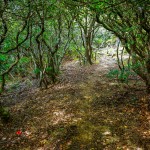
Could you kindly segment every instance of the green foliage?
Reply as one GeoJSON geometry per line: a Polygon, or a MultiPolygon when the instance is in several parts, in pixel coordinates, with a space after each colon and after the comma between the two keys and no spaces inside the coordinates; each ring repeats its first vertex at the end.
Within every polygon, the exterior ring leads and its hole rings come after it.
{"type": "MultiPolygon", "coordinates": [[[[10,56],[6,55],[0,54],[0,74],[3,74],[6,70],[7,72],[7,69],[11,66],[14,61],[14,59],[11,54],[10,56]]],[[[5,78],[6,79],[8,79],[8,75],[6,73],[5,78]]],[[[0,76],[0,78],[0,84],[2,81],[0,76]]]]}
{"type": "Polygon", "coordinates": [[[30,58],[28,57],[24,57],[26,56],[22,57],[19,61],[20,64],[26,64],[30,62],[30,58]]]}
{"type": "Polygon", "coordinates": [[[138,70],[138,68],[142,66],[143,65],[139,62],[134,63],[132,66],[131,66],[133,70],[139,71],[138,70]]]}
{"type": "Polygon", "coordinates": [[[0,106],[0,117],[4,123],[7,123],[8,122],[10,118],[10,114],[8,109],[5,107],[0,106]]]}
{"type": "Polygon", "coordinates": [[[100,28],[96,35],[93,44],[94,42],[94,44],[97,48],[101,47],[105,47],[115,45],[116,41],[116,36],[115,36],[110,32],[104,29],[105,28],[100,28]]]}
{"type": "Polygon", "coordinates": [[[113,78],[117,78],[119,82],[120,81],[126,83],[128,83],[129,79],[129,76],[133,74],[133,71],[129,70],[128,67],[124,67],[126,68],[123,70],[118,69],[114,69],[110,70],[108,74],[107,73],[107,77],[113,79],[113,78]]]}
{"type": "Polygon", "coordinates": [[[52,67],[47,67],[46,70],[46,72],[51,72],[52,71],[52,67]]]}
{"type": "Polygon", "coordinates": [[[112,71],[111,69],[107,75],[107,77],[112,78],[118,77],[119,73],[119,70],[117,69],[112,69],[112,71]]]}
{"type": "MultiPolygon", "coordinates": [[[[141,21],[140,11],[137,11],[138,6],[143,6],[143,10],[147,15],[147,5],[141,4],[135,1],[123,3],[118,0],[113,1],[107,0],[103,2],[96,0],[84,1],[87,5],[76,7],[81,2],[82,5],[83,0],[77,1],[74,6],[71,0],[69,4],[67,1],[45,0],[46,1],[37,0],[37,2],[29,1],[9,1],[7,6],[3,1],[2,6],[3,6],[0,23],[0,33],[4,38],[1,43],[0,49],[3,53],[8,52],[4,55],[0,53],[0,73],[7,71],[11,65],[15,62],[16,58],[21,58],[18,64],[13,67],[10,72],[8,72],[5,78],[10,76],[15,77],[16,75],[24,77],[30,72],[40,76],[40,72],[44,73],[43,78],[48,76],[53,78],[58,75],[60,71],[59,69],[62,62],[63,58],[79,59],[80,62],[84,62],[92,56],[92,47],[96,52],[100,47],[105,47],[116,44],[116,36],[119,37],[122,43],[130,54],[131,49],[134,53],[138,63],[142,59],[143,63],[134,64],[133,69],[138,72],[140,67],[145,67],[146,62],[143,62],[148,58],[143,58],[148,55],[144,53],[149,51],[147,47],[148,43],[147,28],[148,30],[149,20],[144,16],[141,21]],[[100,23],[106,30],[97,25],[96,21],[100,23]],[[88,47],[91,47],[89,57],[88,47]],[[111,6],[115,5],[115,9],[111,6]],[[143,53],[143,57],[139,55],[143,53]],[[48,66],[45,71],[45,66],[48,66]],[[95,21],[95,15],[96,13],[96,20],[95,21]],[[144,21],[144,27],[142,24],[144,21]],[[67,4],[72,6],[65,5],[67,4]]],[[[111,78],[115,76],[120,80],[128,80],[128,76],[131,74],[126,68],[120,71],[116,70],[112,71],[107,75],[111,78]]]]}
{"type": "Polygon", "coordinates": [[[38,75],[40,72],[41,71],[39,67],[38,69],[37,66],[33,71],[35,75],[38,75]]]}
{"type": "Polygon", "coordinates": [[[6,51],[10,48],[11,48],[12,41],[11,37],[7,37],[4,44],[3,45],[3,50],[5,51],[6,49],[6,51]]]}
{"type": "Polygon", "coordinates": [[[102,25],[102,26],[116,35],[121,41],[128,53],[132,56],[135,67],[134,71],[147,83],[148,81],[150,85],[149,71],[150,69],[149,65],[150,64],[146,65],[148,60],[150,59],[148,54],[150,53],[149,46],[149,32],[150,20],[146,14],[149,14],[150,5],[150,1],[149,0],[139,1],[138,0],[124,1],[117,0],[113,1],[109,0],[104,2],[103,5],[102,5],[95,0],[94,1],[94,2],[89,4],[89,8],[96,13],[96,18],[98,23],[102,25]],[[140,65],[136,63],[140,61],[140,65]],[[115,5],[115,10],[114,8],[115,5]]]}
{"type": "Polygon", "coordinates": [[[132,73],[128,70],[120,70],[119,77],[118,75],[118,80],[125,83],[128,83],[129,79],[129,75],[132,73]]]}
{"type": "Polygon", "coordinates": [[[6,55],[0,54],[0,61],[1,63],[6,61],[7,60],[7,56],[6,55]]]}
{"type": "Polygon", "coordinates": [[[2,82],[2,76],[0,76],[0,82],[2,82]]]}

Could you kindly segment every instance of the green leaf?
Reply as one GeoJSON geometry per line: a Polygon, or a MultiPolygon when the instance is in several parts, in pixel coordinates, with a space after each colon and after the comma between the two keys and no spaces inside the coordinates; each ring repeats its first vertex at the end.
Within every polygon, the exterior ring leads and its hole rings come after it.
{"type": "Polygon", "coordinates": [[[1,53],[0,58],[0,62],[5,61],[6,61],[7,57],[6,55],[2,55],[1,53]]]}
{"type": "Polygon", "coordinates": [[[35,71],[34,72],[35,74],[39,74],[41,70],[39,69],[41,68],[37,68],[33,70],[35,71]]]}
{"type": "Polygon", "coordinates": [[[29,63],[30,62],[30,58],[26,57],[22,57],[19,62],[22,63],[29,63]]]}

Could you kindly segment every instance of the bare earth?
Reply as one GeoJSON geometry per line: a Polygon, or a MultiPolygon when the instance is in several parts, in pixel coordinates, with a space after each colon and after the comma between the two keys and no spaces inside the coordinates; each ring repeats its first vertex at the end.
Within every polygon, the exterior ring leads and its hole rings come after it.
{"type": "Polygon", "coordinates": [[[118,83],[116,79],[111,79],[107,77],[109,70],[117,67],[115,60],[111,57],[103,56],[98,63],[94,64],[91,66],[81,66],[76,62],[66,62],[62,68],[62,73],[60,77],[60,82],[53,86],[50,85],[48,89],[32,88],[14,91],[6,93],[0,97],[5,105],[10,109],[11,115],[11,119],[9,123],[5,124],[0,123],[0,149],[3,150],[150,150],[150,113],[147,109],[147,102],[150,98],[145,92],[144,84],[140,81],[132,81],[129,85],[118,83]],[[19,129],[23,134],[17,135],[16,133],[19,129]]]}

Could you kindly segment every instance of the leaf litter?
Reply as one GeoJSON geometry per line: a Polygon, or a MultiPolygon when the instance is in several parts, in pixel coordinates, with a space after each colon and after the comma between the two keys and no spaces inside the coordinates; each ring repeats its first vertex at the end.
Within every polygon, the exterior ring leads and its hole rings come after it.
{"type": "Polygon", "coordinates": [[[23,91],[23,97],[17,96],[20,93],[7,93],[1,96],[5,105],[7,105],[11,113],[11,121],[7,124],[0,123],[0,146],[2,150],[29,150],[31,149],[36,150],[115,150],[130,150],[134,149],[139,150],[146,150],[150,149],[150,113],[147,108],[147,103],[150,98],[145,92],[143,83],[139,80],[136,85],[132,82],[127,85],[118,83],[116,80],[107,78],[106,76],[109,70],[117,67],[115,63],[110,63],[112,58],[108,57],[99,63],[91,66],[80,66],[78,63],[71,61],[66,62],[62,67],[62,73],[59,78],[59,82],[47,89],[34,88],[23,91]],[[16,135],[16,131],[22,134],[16,135]]]}

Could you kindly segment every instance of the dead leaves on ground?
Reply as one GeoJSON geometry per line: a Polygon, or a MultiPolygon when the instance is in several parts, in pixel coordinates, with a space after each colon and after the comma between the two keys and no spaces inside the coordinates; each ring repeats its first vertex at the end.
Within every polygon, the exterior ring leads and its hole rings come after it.
{"type": "Polygon", "coordinates": [[[0,136],[1,140],[0,145],[3,150],[8,149],[28,150],[32,149],[39,150],[51,150],[55,149],[62,150],[99,150],[97,149],[112,150],[116,149],[121,150],[134,149],[143,150],[150,147],[149,143],[150,137],[150,114],[147,109],[148,105],[149,96],[143,96],[143,91],[137,91],[134,89],[139,87],[130,88],[130,89],[113,81],[108,80],[103,73],[99,74],[101,67],[98,65],[91,66],[89,69],[84,67],[80,68],[71,63],[71,66],[64,68],[65,72],[61,82],[46,90],[37,89],[31,92],[31,98],[29,92],[26,101],[21,102],[11,107],[12,117],[12,121],[6,125],[1,125],[0,136]],[[17,130],[21,130],[22,134],[18,136],[16,133],[17,130]]]}

